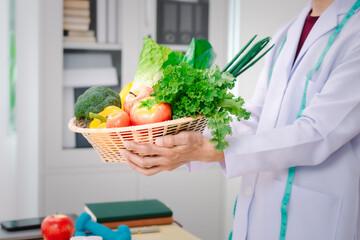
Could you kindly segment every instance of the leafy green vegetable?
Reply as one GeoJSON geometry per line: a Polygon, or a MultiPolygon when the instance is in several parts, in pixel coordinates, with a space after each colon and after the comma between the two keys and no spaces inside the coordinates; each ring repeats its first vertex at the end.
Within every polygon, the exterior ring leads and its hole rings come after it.
{"type": "Polygon", "coordinates": [[[139,61],[137,69],[135,75],[132,87],[132,91],[140,86],[148,86],[150,87],[158,81],[162,75],[162,67],[164,63],[168,60],[168,56],[172,51],[167,47],[159,45],[150,38],[144,38],[143,43],[143,47],[141,52],[139,61]]]}
{"type": "Polygon", "coordinates": [[[183,61],[189,63],[189,66],[193,67],[197,69],[205,69],[210,68],[215,60],[216,56],[216,54],[213,49],[210,43],[206,40],[200,39],[196,40],[193,38],[185,54],[183,61]]]}
{"type": "Polygon", "coordinates": [[[169,103],[172,109],[173,119],[184,117],[195,117],[202,114],[208,121],[208,128],[211,130],[212,138],[210,142],[215,144],[215,149],[221,151],[228,147],[229,143],[225,140],[225,136],[233,134],[230,125],[232,121],[232,116],[236,116],[238,121],[242,119],[249,119],[250,113],[243,108],[244,100],[240,97],[236,97],[228,91],[234,87],[237,76],[248,69],[266,54],[270,50],[272,46],[258,57],[263,48],[264,49],[271,38],[266,38],[255,44],[241,59],[240,55],[246,50],[256,37],[255,35],[247,44],[229,63],[221,73],[219,66],[213,65],[216,55],[210,43],[206,40],[196,40],[193,38],[184,56],[181,52],[173,52],[168,48],[160,46],[148,38],[144,38],[144,44],[134,82],[132,89],[141,85],[152,86],[154,91],[152,95],[155,99],[142,101],[142,107],[151,108],[152,105],[161,102],[169,103]]]}
{"type": "Polygon", "coordinates": [[[271,50],[274,45],[274,44],[265,51],[258,57],[254,59],[266,46],[270,41],[270,37],[265,38],[254,44],[248,52],[235,63],[234,63],[240,56],[249,46],[257,36],[256,34],[235,56],[225,67],[222,71],[223,72],[227,71],[228,72],[232,74],[235,78],[252,66],[271,50]]]}
{"type": "Polygon", "coordinates": [[[184,54],[182,52],[178,51],[176,52],[171,52],[168,56],[168,60],[163,64],[162,69],[164,69],[169,65],[179,65],[182,61],[184,57],[184,54]]]}
{"type": "Polygon", "coordinates": [[[195,65],[195,38],[192,38],[192,40],[189,45],[187,50],[183,59],[183,61],[188,63],[190,65],[188,66],[194,67],[195,65]]]}
{"type": "Polygon", "coordinates": [[[96,86],[88,89],[81,95],[78,98],[75,104],[75,117],[78,119],[83,119],[88,120],[90,119],[89,114],[90,112],[97,113],[101,112],[104,108],[111,105],[121,107],[121,103],[120,99],[119,94],[112,90],[112,89],[100,86],[96,86]]]}
{"type": "Polygon", "coordinates": [[[228,72],[221,73],[218,66],[216,65],[209,69],[201,70],[193,68],[185,61],[178,65],[169,65],[164,69],[163,76],[153,87],[154,93],[152,94],[158,102],[165,102],[169,103],[172,109],[173,119],[192,116],[203,115],[208,121],[208,127],[211,131],[213,138],[209,141],[216,144],[215,149],[222,151],[230,144],[225,140],[225,136],[231,134],[231,130],[230,123],[232,119],[231,115],[235,115],[239,121],[242,119],[248,119],[251,114],[243,108],[244,100],[240,97],[235,97],[232,93],[227,92],[234,87],[236,79],[228,72]]]}

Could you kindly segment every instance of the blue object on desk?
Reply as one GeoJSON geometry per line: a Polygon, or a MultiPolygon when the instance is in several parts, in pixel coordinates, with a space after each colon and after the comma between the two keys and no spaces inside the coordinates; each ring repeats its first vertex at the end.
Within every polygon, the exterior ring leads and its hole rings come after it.
{"type": "Polygon", "coordinates": [[[78,233],[75,233],[75,236],[83,236],[82,234],[86,232],[87,231],[91,233],[92,234],[103,237],[103,240],[131,240],[131,233],[129,227],[125,225],[120,225],[117,230],[118,231],[114,231],[110,229],[99,223],[91,221],[91,216],[88,214],[84,212],[77,219],[75,224],[75,228],[78,233]]]}

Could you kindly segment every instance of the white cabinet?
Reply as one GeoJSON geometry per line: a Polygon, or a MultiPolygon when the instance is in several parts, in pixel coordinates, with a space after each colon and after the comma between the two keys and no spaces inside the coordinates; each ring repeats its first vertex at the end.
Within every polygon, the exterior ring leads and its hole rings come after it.
{"type": "MultiPolygon", "coordinates": [[[[210,169],[197,174],[189,174],[184,166],[170,173],[164,173],[151,177],[140,176],[124,164],[104,163],[93,149],[64,149],[62,144],[63,104],[63,55],[64,49],[80,49],[121,51],[121,86],[131,82],[135,73],[142,45],[142,38],[151,35],[154,39],[156,35],[156,0],[122,0],[122,7],[119,13],[122,32],[120,44],[95,46],[91,45],[63,44],[62,39],[62,0],[56,0],[48,1],[42,0],[40,9],[41,29],[41,63],[40,70],[41,76],[39,83],[40,93],[39,98],[40,106],[39,124],[40,128],[39,141],[39,177],[38,186],[39,214],[44,215],[58,212],[71,213],[82,213],[84,202],[113,201],[152,198],[157,198],[170,206],[174,211],[175,219],[182,223],[185,228],[204,239],[220,239],[222,227],[221,216],[222,174],[219,169],[210,169]]],[[[229,1],[209,0],[209,40],[212,44],[217,54],[217,63],[223,67],[226,61],[227,25],[227,7],[229,1]]],[[[174,50],[181,50],[184,46],[176,45],[174,50]]]]}
{"type": "Polygon", "coordinates": [[[224,174],[217,168],[211,168],[204,171],[189,174],[185,167],[175,171],[162,173],[151,177],[140,176],[139,181],[139,198],[158,198],[165,202],[174,212],[174,219],[182,224],[185,229],[202,239],[223,239],[222,227],[223,219],[223,198],[224,174]]]}

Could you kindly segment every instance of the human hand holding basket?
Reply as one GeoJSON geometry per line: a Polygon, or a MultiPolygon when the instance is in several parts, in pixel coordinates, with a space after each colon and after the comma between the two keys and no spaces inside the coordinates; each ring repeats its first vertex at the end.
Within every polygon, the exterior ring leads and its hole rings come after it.
{"type": "Polygon", "coordinates": [[[207,123],[207,121],[202,115],[195,118],[183,118],[162,122],[143,125],[118,128],[110,128],[94,129],[88,128],[88,124],[83,120],[78,120],[74,118],[70,120],[68,126],[71,131],[81,133],[97,152],[104,162],[125,162],[124,157],[120,154],[120,150],[124,148],[123,141],[133,141],[139,143],[154,143],[157,137],[159,137],[171,134],[176,134],[182,131],[195,131],[203,133],[207,123]]]}

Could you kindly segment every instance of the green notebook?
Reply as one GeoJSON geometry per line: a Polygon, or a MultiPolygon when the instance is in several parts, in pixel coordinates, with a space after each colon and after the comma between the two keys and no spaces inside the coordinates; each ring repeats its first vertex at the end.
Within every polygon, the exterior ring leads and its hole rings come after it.
{"type": "Polygon", "coordinates": [[[129,220],[146,219],[152,218],[171,217],[173,213],[167,206],[158,200],[154,199],[149,200],[127,201],[113,202],[91,203],[85,204],[85,210],[92,218],[92,220],[101,223],[119,221],[129,220]]]}

